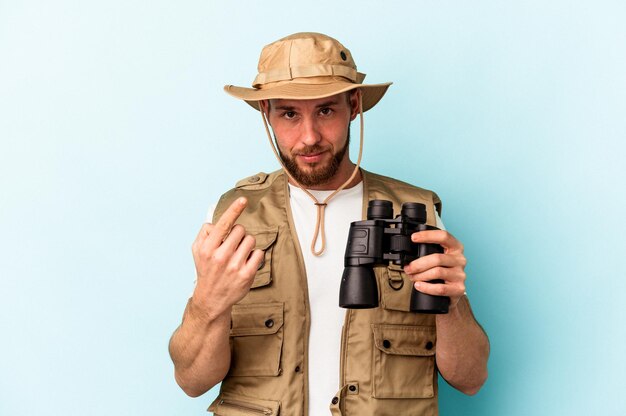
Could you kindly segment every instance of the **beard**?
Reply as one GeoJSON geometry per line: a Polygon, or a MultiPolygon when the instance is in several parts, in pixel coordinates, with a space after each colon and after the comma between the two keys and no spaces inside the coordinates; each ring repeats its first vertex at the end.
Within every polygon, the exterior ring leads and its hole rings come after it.
{"type": "MultiPolygon", "coordinates": [[[[279,153],[286,169],[297,182],[305,187],[309,187],[322,185],[330,181],[335,175],[348,150],[350,142],[350,130],[348,129],[347,139],[345,145],[332,155],[331,160],[324,165],[317,163],[306,164],[311,168],[306,171],[299,166],[296,161],[295,156],[292,158],[286,155],[278,148],[279,153]]],[[[296,155],[309,155],[319,153],[328,150],[321,146],[317,145],[303,147],[296,155]]]]}

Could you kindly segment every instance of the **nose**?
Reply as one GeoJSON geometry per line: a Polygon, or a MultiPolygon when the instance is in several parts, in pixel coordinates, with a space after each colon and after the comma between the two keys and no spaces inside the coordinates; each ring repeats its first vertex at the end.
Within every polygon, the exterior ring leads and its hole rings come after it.
{"type": "Polygon", "coordinates": [[[305,117],[302,124],[301,141],[308,146],[316,144],[321,141],[321,135],[316,121],[314,117],[305,117]]]}

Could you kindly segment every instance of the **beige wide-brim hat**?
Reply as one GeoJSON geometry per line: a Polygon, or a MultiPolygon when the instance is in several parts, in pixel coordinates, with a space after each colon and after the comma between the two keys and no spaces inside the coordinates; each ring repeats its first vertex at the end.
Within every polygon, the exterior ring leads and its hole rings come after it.
{"type": "Polygon", "coordinates": [[[259,111],[259,100],[274,99],[315,99],[322,98],[359,88],[362,93],[363,111],[367,111],[379,102],[391,83],[375,84],[362,84],[366,74],[358,72],[350,51],[335,39],[323,34],[306,32],[291,35],[265,46],[261,53],[258,66],[258,74],[252,84],[253,88],[247,88],[227,85],[223,88],[228,94],[245,101],[259,111]]]}

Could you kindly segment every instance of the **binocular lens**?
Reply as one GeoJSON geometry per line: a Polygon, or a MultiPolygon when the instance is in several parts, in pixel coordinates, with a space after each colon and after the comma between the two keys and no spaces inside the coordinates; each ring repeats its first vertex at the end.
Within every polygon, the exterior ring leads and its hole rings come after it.
{"type": "Polygon", "coordinates": [[[401,210],[401,215],[408,218],[413,221],[421,223],[426,223],[427,218],[426,209],[425,205],[420,203],[411,202],[403,203],[401,210]]]}
{"type": "Polygon", "coordinates": [[[393,206],[391,201],[383,200],[372,200],[368,202],[367,218],[368,220],[385,219],[393,219],[393,206]]]}

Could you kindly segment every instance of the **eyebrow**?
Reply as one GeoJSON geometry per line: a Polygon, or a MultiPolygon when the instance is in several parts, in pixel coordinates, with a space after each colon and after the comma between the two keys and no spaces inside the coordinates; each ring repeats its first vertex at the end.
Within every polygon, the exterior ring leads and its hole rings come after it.
{"type": "MultiPolygon", "coordinates": [[[[336,105],[338,104],[338,100],[334,99],[323,102],[316,106],[317,109],[331,106],[336,105]]],[[[274,107],[278,110],[289,111],[295,111],[297,107],[286,105],[281,105],[274,107]]]]}

